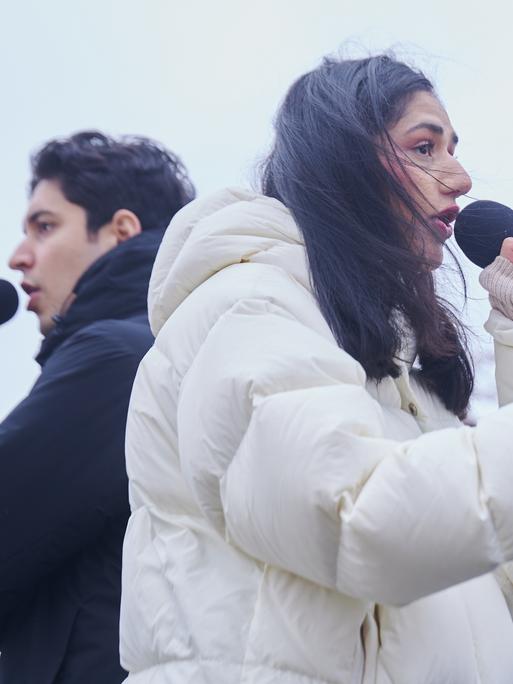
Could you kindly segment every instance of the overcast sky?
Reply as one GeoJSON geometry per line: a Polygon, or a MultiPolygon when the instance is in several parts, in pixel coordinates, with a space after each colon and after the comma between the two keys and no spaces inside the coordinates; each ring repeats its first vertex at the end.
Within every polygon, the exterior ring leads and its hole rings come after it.
{"type": "MultiPolygon", "coordinates": [[[[400,46],[400,54],[423,69],[433,78],[461,140],[458,155],[474,179],[472,196],[513,204],[512,67],[512,17],[507,3],[381,1],[227,0],[18,0],[14,4],[3,0],[0,27],[1,138],[0,187],[2,226],[0,234],[0,275],[16,283],[21,279],[4,264],[21,235],[21,221],[25,207],[29,154],[49,138],[93,127],[112,134],[133,133],[155,137],[180,154],[201,194],[229,185],[251,182],[256,161],[264,154],[271,138],[273,113],[293,79],[317,64],[323,55],[341,50],[349,55],[400,46]]],[[[39,371],[33,359],[40,343],[35,316],[24,310],[25,298],[22,292],[22,306],[13,321],[0,328],[0,419],[26,394],[39,371]]],[[[471,323],[479,328],[488,313],[484,297],[471,270],[471,323]]],[[[489,371],[483,371],[482,387],[489,383],[489,371]]]]}

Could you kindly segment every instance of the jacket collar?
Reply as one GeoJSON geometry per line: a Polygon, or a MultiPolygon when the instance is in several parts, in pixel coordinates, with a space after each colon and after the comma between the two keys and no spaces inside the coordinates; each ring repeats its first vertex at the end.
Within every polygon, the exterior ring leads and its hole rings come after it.
{"type": "Polygon", "coordinates": [[[218,272],[232,265],[249,262],[257,262],[282,267],[309,290],[310,286],[309,272],[303,238],[290,211],[280,201],[248,190],[237,188],[227,188],[207,197],[196,200],[187,205],[176,214],[164,238],[156,260],[151,279],[149,295],[149,312],[152,331],[155,336],[171,315],[190,294],[203,283],[218,272]]]}
{"type": "Polygon", "coordinates": [[[36,360],[42,366],[56,348],[73,333],[87,325],[100,320],[109,319],[124,319],[147,313],[147,300],[148,284],[154,260],[164,232],[163,230],[147,230],[123,243],[105,254],[93,263],[78,280],[73,292],[66,302],[60,315],[55,317],[55,326],[43,341],[36,360]]]}

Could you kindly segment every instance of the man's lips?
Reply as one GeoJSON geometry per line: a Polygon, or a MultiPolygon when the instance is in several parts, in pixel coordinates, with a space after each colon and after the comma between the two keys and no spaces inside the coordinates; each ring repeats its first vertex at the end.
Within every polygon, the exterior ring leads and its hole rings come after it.
{"type": "Polygon", "coordinates": [[[38,287],[34,286],[26,282],[22,282],[21,286],[25,293],[29,296],[29,300],[27,306],[27,310],[34,310],[41,291],[38,287]]]}
{"type": "Polygon", "coordinates": [[[21,283],[21,287],[24,291],[24,292],[30,296],[33,292],[38,291],[40,288],[27,282],[28,281],[24,281],[21,283]]]}

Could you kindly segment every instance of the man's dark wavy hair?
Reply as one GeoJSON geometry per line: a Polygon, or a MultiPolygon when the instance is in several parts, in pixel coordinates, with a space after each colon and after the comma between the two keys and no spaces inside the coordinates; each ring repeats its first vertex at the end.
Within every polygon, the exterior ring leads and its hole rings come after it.
{"type": "Polygon", "coordinates": [[[433,93],[433,86],[424,75],[388,54],[357,60],[326,59],[317,69],[300,77],[290,88],[277,115],[274,146],[263,167],[262,192],[281,201],[290,209],[304,236],[314,290],[321,309],[338,343],[362,364],[369,378],[379,380],[387,376],[397,377],[399,373],[397,362],[406,323],[416,338],[421,380],[439,396],[447,408],[459,416],[465,416],[473,386],[473,366],[468,352],[465,331],[448,304],[437,295],[433,275],[425,258],[413,252],[407,240],[412,225],[392,207],[405,206],[415,220],[427,230],[433,230],[408,192],[382,161],[385,154],[393,155],[394,164],[402,164],[387,133],[388,128],[399,120],[411,96],[420,91],[433,93]]]}
{"type": "Polygon", "coordinates": [[[177,211],[195,197],[195,190],[182,163],[179,158],[157,142],[141,136],[126,136],[116,139],[97,131],[83,131],[66,138],[50,140],[31,159],[32,177],[30,183],[31,193],[41,180],[54,180],[58,182],[67,200],[84,208],[86,212],[88,231],[93,234],[110,221],[117,210],[126,209],[133,211],[139,219],[143,230],[164,229],[177,211]]]}

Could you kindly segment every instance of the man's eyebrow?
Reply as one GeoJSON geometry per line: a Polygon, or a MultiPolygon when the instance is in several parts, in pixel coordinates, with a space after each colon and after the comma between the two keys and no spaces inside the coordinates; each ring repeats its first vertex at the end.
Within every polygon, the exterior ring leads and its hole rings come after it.
{"type": "MultiPolygon", "coordinates": [[[[440,125],[428,122],[422,122],[408,129],[407,134],[421,128],[427,129],[434,133],[438,135],[444,135],[444,128],[440,125]]],[[[457,134],[453,131],[452,138],[452,142],[456,145],[459,141],[457,134]]]]}
{"type": "Polygon", "coordinates": [[[46,215],[54,217],[56,216],[53,211],[47,210],[36,210],[25,219],[25,223],[33,223],[35,222],[43,216],[46,215]]]}
{"type": "Polygon", "coordinates": [[[49,210],[43,210],[37,210],[32,213],[25,218],[22,223],[22,231],[25,235],[27,231],[27,226],[35,223],[44,216],[56,217],[57,215],[53,212],[49,210]]]}

